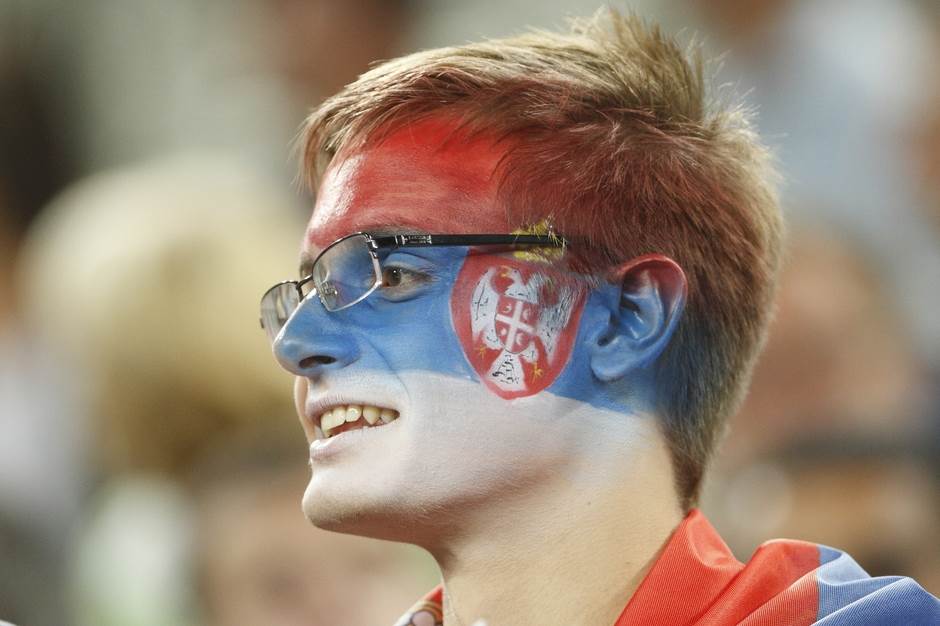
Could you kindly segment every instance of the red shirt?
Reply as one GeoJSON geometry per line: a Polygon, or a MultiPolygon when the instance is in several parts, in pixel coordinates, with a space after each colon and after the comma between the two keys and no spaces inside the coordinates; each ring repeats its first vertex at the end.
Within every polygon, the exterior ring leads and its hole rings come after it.
{"type": "MultiPolygon", "coordinates": [[[[746,564],[737,560],[703,514],[693,509],[674,532],[661,555],[642,582],[613,626],[654,625],[685,626],[797,626],[850,624],[881,625],[940,625],[940,602],[910,579],[899,577],[870,578],[848,555],[834,549],[803,541],[773,540],[762,544],[746,564]]],[[[442,622],[442,589],[439,585],[397,622],[395,626],[439,626],[442,622]]]]}

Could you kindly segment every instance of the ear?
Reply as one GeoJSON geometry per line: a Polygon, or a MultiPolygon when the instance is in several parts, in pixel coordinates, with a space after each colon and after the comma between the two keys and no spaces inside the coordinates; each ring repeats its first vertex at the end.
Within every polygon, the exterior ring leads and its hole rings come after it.
{"type": "Polygon", "coordinates": [[[669,258],[657,253],[636,258],[616,268],[611,274],[612,285],[619,290],[619,298],[612,305],[606,328],[599,328],[590,338],[589,350],[592,370],[600,380],[609,381],[621,378],[631,371],[643,369],[654,363],[671,340],[683,312],[687,293],[687,282],[684,272],[678,264],[669,258]]]}

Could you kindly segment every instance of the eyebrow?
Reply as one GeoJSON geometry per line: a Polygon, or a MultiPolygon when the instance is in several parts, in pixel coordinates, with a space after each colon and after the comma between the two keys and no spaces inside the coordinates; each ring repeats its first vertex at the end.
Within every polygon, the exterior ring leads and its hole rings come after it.
{"type": "MultiPolygon", "coordinates": [[[[405,234],[428,234],[430,232],[419,228],[384,225],[365,229],[360,232],[376,237],[391,236],[405,234]]],[[[323,251],[313,254],[305,251],[301,255],[299,269],[300,278],[304,278],[312,274],[313,266],[316,260],[323,251]]]]}

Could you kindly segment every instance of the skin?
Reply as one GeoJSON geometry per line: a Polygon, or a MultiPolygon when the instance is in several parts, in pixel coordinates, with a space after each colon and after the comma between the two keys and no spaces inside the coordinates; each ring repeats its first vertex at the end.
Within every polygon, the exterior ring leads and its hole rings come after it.
{"type": "MultiPolygon", "coordinates": [[[[587,293],[567,332],[573,346],[548,388],[507,398],[484,383],[453,323],[452,308],[462,306],[467,294],[454,287],[467,260],[465,247],[402,251],[386,260],[429,271],[435,277],[402,300],[394,289],[382,289],[354,307],[329,314],[315,298],[304,301],[275,342],[275,355],[285,368],[297,375],[294,400],[309,441],[316,436],[311,420],[329,402],[374,404],[399,410],[401,417],[387,426],[356,431],[332,455],[311,458],[312,474],[304,499],[305,515],[320,528],[413,543],[429,550],[441,567],[445,589],[445,625],[452,626],[483,618],[491,626],[525,623],[612,624],[681,518],[667,448],[655,421],[650,365],[666,346],[681,314],[686,289],[683,273],[671,260],[655,255],[630,261],[612,272],[612,282],[587,293]]],[[[456,136],[447,120],[431,120],[394,133],[380,143],[338,155],[325,175],[304,242],[303,257],[309,261],[334,240],[352,232],[391,228],[441,233],[509,233],[513,229],[498,201],[494,171],[507,146],[456,136]]],[[[534,274],[552,275],[544,265],[527,268],[534,274]]],[[[493,255],[492,267],[499,268],[507,257],[493,255]]]]}

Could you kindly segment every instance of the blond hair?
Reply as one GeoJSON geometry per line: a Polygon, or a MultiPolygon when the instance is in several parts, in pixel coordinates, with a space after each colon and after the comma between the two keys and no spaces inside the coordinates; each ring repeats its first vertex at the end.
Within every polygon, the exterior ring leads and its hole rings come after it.
{"type": "Polygon", "coordinates": [[[289,379],[270,363],[270,347],[257,325],[257,298],[287,264],[294,262],[294,234],[301,222],[293,218],[291,199],[238,160],[211,153],[179,155],[99,173],[68,188],[45,210],[26,243],[22,268],[23,297],[29,318],[38,324],[49,342],[76,363],[77,374],[85,375],[96,449],[104,471],[158,471],[183,475],[214,439],[223,434],[291,427],[282,417],[293,413],[288,397],[289,379]]]}
{"type": "Polygon", "coordinates": [[[704,471],[726,419],[740,401],[767,325],[779,260],[783,227],[776,196],[774,172],[742,106],[717,106],[707,101],[702,56],[696,47],[684,48],[637,18],[605,9],[590,19],[574,21],[569,33],[534,31],[513,37],[421,52],[380,64],[319,107],[308,119],[303,140],[306,173],[313,189],[337,152],[379,140],[392,131],[426,118],[445,116],[456,119],[461,131],[495,140],[513,139],[498,169],[499,198],[514,228],[551,220],[560,234],[587,239],[588,245],[570,249],[586,270],[596,274],[644,253],[662,253],[679,262],[690,282],[687,306],[674,338],[657,364],[657,391],[663,430],[671,450],[679,494],[685,508],[695,504],[704,471]]]}

